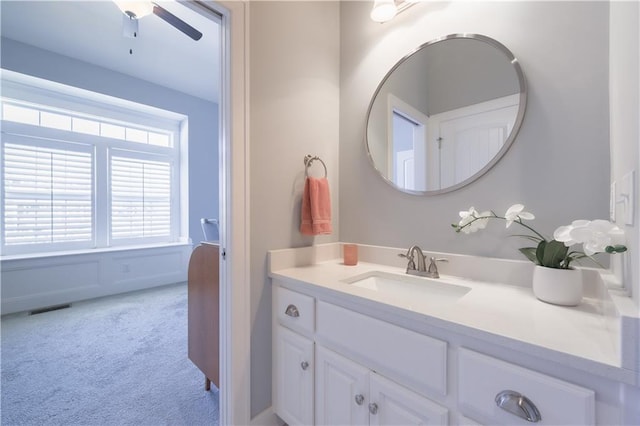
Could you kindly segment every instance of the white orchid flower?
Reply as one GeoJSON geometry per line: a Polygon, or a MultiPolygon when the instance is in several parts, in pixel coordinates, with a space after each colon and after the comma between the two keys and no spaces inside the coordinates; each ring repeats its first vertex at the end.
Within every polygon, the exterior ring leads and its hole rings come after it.
{"type": "Polygon", "coordinates": [[[520,204],[514,204],[509,208],[505,214],[506,224],[506,228],[509,228],[514,221],[519,220],[532,220],[536,218],[532,213],[524,211],[524,205],[520,204]]]}
{"type": "Polygon", "coordinates": [[[486,211],[479,214],[473,206],[467,211],[463,211],[459,212],[460,217],[462,218],[458,224],[458,226],[463,233],[468,234],[475,232],[486,227],[489,219],[492,215],[490,211],[486,211]]]}
{"type": "Polygon", "coordinates": [[[481,229],[487,228],[486,227],[490,218],[494,216],[493,215],[490,211],[485,211],[478,214],[477,219],[468,227],[473,228],[470,232],[475,232],[481,229]]]}
{"type": "Polygon", "coordinates": [[[468,225],[474,221],[478,214],[478,213],[473,206],[467,211],[460,211],[458,215],[462,218],[458,224],[458,226],[463,233],[468,234],[472,231],[472,225],[468,225]]]}
{"type": "Polygon", "coordinates": [[[469,217],[475,218],[478,214],[477,210],[472,206],[473,207],[470,207],[468,211],[461,211],[459,212],[459,216],[463,219],[465,219],[469,217]]]}
{"type": "Polygon", "coordinates": [[[607,246],[624,243],[624,232],[617,226],[606,220],[593,220],[584,226],[575,228],[569,232],[572,240],[583,244],[583,249],[584,253],[590,256],[597,253],[605,251],[607,246]]]}
{"type": "Polygon", "coordinates": [[[590,222],[586,220],[575,220],[569,225],[559,227],[554,231],[553,236],[555,240],[559,241],[564,243],[567,248],[575,244],[581,243],[584,241],[579,241],[572,239],[571,232],[575,229],[581,228],[587,226],[590,222]]]}

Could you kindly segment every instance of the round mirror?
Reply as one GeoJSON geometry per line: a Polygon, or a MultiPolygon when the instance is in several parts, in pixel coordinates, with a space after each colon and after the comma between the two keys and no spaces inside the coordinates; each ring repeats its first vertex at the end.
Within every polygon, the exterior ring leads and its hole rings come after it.
{"type": "Polygon", "coordinates": [[[499,42],[483,35],[453,34],[424,44],[402,59],[387,73],[374,94],[367,115],[366,144],[370,160],[375,168],[387,182],[401,191],[418,195],[427,195],[449,192],[471,183],[489,170],[505,153],[514,140],[523,119],[526,102],[526,84],[520,65],[511,52],[499,42]]]}

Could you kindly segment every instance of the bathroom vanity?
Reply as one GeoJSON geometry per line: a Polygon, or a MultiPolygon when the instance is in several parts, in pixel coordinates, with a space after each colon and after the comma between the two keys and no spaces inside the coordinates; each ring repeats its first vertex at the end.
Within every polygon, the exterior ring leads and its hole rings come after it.
{"type": "Polygon", "coordinates": [[[640,424],[638,341],[638,316],[629,299],[615,294],[606,286],[610,277],[595,270],[585,270],[586,288],[582,305],[572,308],[549,305],[534,298],[530,286],[532,263],[439,253],[428,254],[450,260],[440,266],[439,280],[405,275],[406,261],[396,255],[407,250],[360,245],[360,263],[355,266],[343,265],[339,243],[311,247],[273,251],[268,254],[273,288],[273,411],[287,424],[509,424],[640,424]]]}

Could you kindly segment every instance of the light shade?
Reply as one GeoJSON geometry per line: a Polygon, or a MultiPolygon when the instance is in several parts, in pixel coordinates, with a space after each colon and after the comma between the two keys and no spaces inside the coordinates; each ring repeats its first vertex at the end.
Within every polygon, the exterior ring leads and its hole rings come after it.
{"type": "Polygon", "coordinates": [[[391,20],[396,14],[398,10],[394,0],[376,0],[370,15],[371,19],[376,22],[385,22],[391,20]]]}
{"type": "Polygon", "coordinates": [[[127,1],[113,0],[123,13],[124,13],[130,16],[132,13],[134,18],[139,19],[145,16],[149,15],[153,13],[153,4],[148,1],[127,1]]]}

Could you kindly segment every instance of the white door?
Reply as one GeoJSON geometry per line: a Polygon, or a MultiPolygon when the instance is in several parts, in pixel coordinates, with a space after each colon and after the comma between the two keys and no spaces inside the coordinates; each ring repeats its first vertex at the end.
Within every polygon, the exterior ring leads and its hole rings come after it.
{"type": "Polygon", "coordinates": [[[313,342],[279,325],[276,329],[276,348],[275,355],[276,359],[274,375],[275,387],[274,404],[276,414],[290,425],[308,425],[313,424],[313,391],[314,383],[313,379],[314,363],[313,342]]]}
{"type": "Polygon", "coordinates": [[[404,102],[390,95],[389,104],[389,138],[388,145],[389,165],[389,177],[399,188],[418,191],[423,191],[427,189],[426,175],[427,171],[426,125],[428,121],[428,117],[404,102]]]}
{"type": "Polygon", "coordinates": [[[447,409],[395,383],[372,372],[370,376],[370,401],[369,405],[370,415],[370,425],[448,425],[448,413],[447,409]]]}
{"type": "Polygon", "coordinates": [[[369,401],[369,370],[362,366],[340,355],[321,346],[316,346],[316,425],[369,425],[368,405],[369,401]]]}
{"type": "Polygon", "coordinates": [[[412,148],[412,150],[399,151],[395,153],[395,159],[394,178],[393,182],[400,187],[409,190],[417,190],[416,186],[415,171],[415,152],[412,148]]]}
{"type": "Polygon", "coordinates": [[[433,142],[437,144],[440,153],[438,165],[433,167],[440,170],[440,187],[444,188],[455,185],[471,177],[487,165],[502,148],[513,127],[518,109],[517,97],[511,96],[474,105],[432,116],[432,124],[437,134],[433,142]]]}

